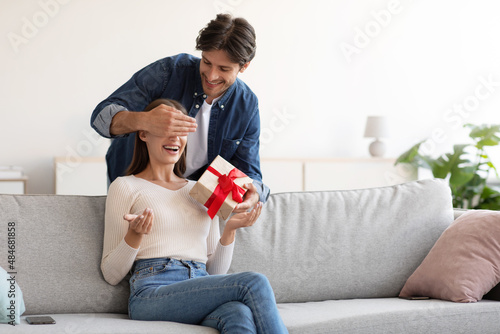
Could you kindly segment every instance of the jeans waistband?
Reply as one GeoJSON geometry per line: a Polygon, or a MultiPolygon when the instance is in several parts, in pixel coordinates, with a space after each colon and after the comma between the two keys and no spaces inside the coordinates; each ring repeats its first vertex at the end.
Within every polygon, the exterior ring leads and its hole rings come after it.
{"type": "Polygon", "coordinates": [[[140,259],[135,261],[132,267],[132,272],[140,270],[149,267],[159,265],[168,265],[166,264],[185,266],[192,266],[196,268],[206,268],[206,264],[202,262],[193,261],[181,260],[170,258],[151,258],[149,259],[140,259]]]}

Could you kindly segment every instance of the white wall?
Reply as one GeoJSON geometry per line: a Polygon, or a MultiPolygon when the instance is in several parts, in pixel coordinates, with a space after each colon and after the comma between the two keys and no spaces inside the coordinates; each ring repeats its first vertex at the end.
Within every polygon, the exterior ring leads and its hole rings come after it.
{"type": "Polygon", "coordinates": [[[366,157],[369,139],[363,138],[364,124],[367,115],[385,115],[391,118],[392,131],[387,156],[395,157],[415,143],[435,133],[435,155],[443,152],[456,142],[466,140],[466,133],[461,127],[461,123],[500,123],[500,23],[498,16],[500,5],[497,0],[418,0],[323,0],[298,1],[284,0],[195,0],[185,1],[163,0],[126,1],[122,0],[0,0],[0,108],[1,116],[0,165],[21,165],[29,176],[28,193],[54,193],[53,156],[67,156],[69,170],[78,163],[79,157],[105,155],[108,143],[93,133],[89,125],[90,114],[95,106],[140,68],[162,57],[182,52],[198,54],[194,49],[196,34],[219,11],[230,11],[249,20],[258,32],[258,51],[250,69],[241,76],[253,89],[260,99],[262,130],[262,157],[366,157]],[[467,106],[460,115],[453,106],[463,104],[467,106]],[[485,86],[485,80],[493,83],[485,86]]]}

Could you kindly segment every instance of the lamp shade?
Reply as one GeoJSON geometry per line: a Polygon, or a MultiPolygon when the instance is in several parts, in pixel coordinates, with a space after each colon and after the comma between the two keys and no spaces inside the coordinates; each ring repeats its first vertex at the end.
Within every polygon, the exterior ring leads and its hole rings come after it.
{"type": "Polygon", "coordinates": [[[387,137],[389,133],[388,126],[387,118],[382,116],[368,116],[365,129],[364,137],[377,138],[382,138],[387,137]]]}

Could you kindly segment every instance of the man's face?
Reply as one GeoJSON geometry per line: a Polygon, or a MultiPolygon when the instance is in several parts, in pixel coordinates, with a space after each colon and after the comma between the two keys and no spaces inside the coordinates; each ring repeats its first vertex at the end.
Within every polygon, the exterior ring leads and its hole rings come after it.
{"type": "Polygon", "coordinates": [[[238,74],[243,72],[248,67],[249,63],[240,68],[240,65],[231,61],[228,57],[226,52],[222,50],[214,50],[210,51],[202,51],[202,59],[200,63],[200,71],[202,84],[204,92],[207,96],[207,103],[211,104],[214,98],[221,96],[235,81],[238,74]]]}

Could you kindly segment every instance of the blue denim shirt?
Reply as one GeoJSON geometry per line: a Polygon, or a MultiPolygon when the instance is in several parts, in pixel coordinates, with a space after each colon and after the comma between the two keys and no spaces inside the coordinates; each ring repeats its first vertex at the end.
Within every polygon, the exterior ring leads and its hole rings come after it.
{"type": "MultiPolygon", "coordinates": [[[[123,175],[131,161],[133,153],[135,134],[112,136],[109,130],[113,116],[122,110],[141,111],[152,101],[159,98],[167,98],[176,100],[183,104],[191,117],[195,117],[201,107],[206,96],[203,91],[200,73],[200,59],[189,54],[181,54],[159,60],[147,66],[133,75],[131,79],[119,88],[96,107],[91,116],[91,126],[101,135],[107,138],[113,138],[106,156],[108,168],[108,176],[111,183],[116,177],[123,175]]],[[[262,183],[259,152],[260,120],[257,97],[245,83],[237,78],[220,99],[212,105],[208,134],[208,158],[209,164],[218,154],[253,179],[259,193],[261,201],[265,202],[269,195],[269,188],[262,183]]],[[[197,180],[208,166],[204,166],[187,178],[197,180]]]]}

